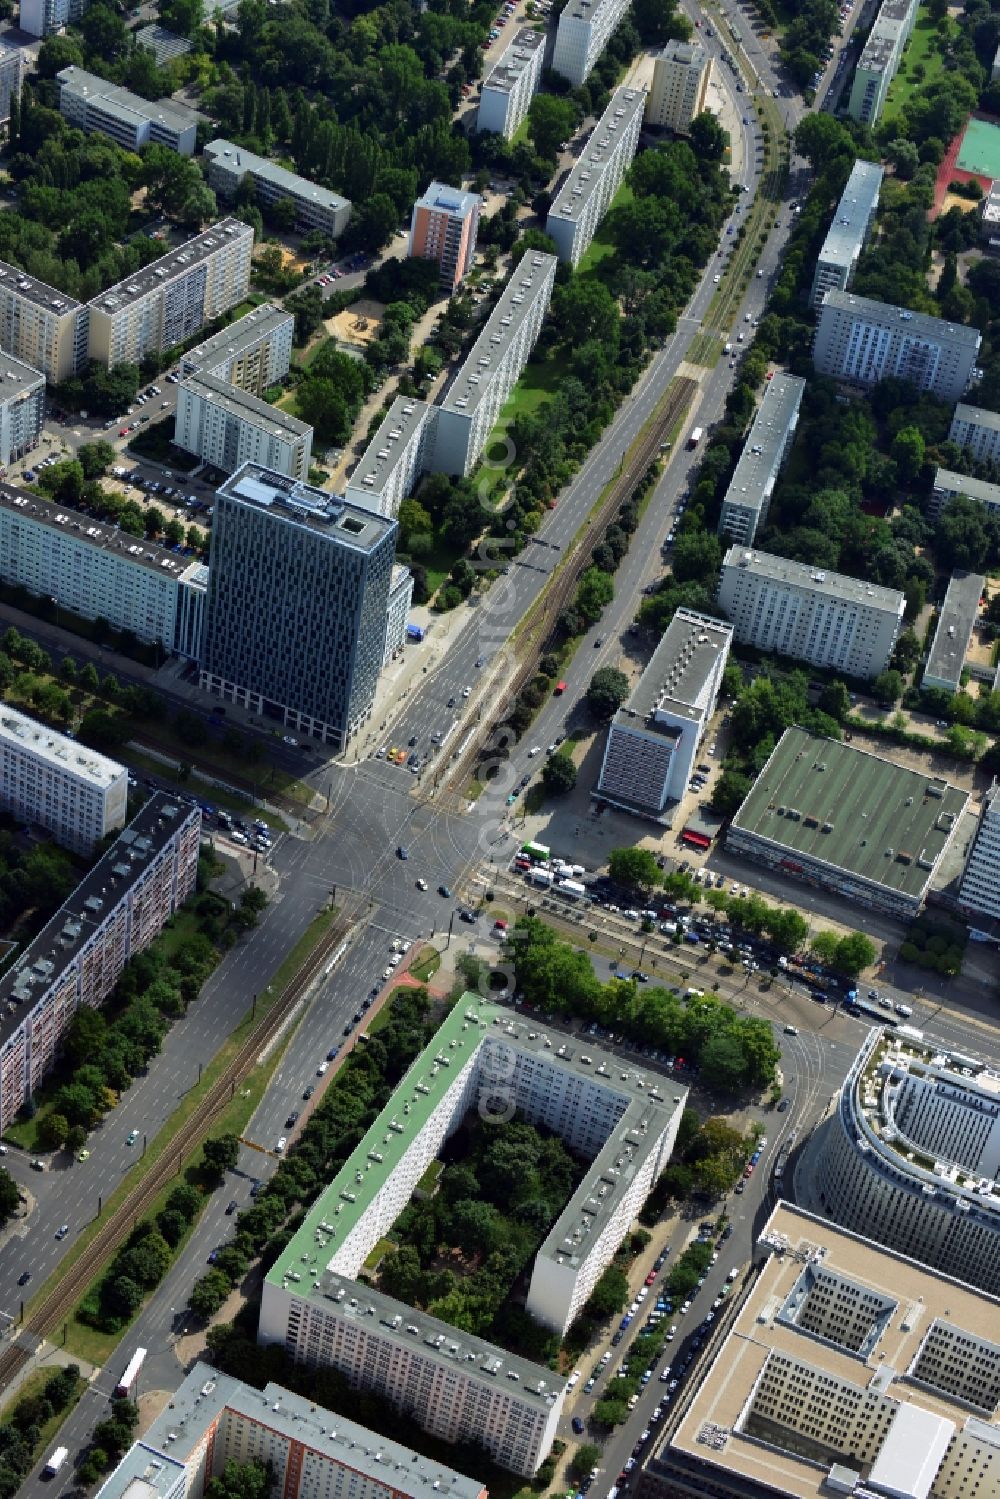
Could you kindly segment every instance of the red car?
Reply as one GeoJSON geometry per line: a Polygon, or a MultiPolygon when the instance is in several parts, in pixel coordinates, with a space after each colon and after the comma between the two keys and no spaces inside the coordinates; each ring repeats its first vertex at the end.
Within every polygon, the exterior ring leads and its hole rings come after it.
{"type": "Polygon", "coordinates": [[[744,1177],[748,1179],[752,1176],[754,1169],[753,1164],[748,1164],[744,1172],[744,1177]]]}
{"type": "Polygon", "coordinates": [[[657,1272],[653,1269],[645,1279],[645,1283],[647,1286],[651,1286],[655,1283],[657,1276],[657,1272]]]}
{"type": "Polygon", "coordinates": [[[123,427],[119,432],[119,437],[125,437],[128,433],[129,429],[127,427],[123,427]]]}

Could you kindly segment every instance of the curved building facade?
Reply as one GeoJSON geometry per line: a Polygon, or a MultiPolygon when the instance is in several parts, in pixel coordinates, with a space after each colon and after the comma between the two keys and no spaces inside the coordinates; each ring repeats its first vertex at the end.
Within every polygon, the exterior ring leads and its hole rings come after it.
{"type": "Polygon", "coordinates": [[[915,1031],[904,1037],[875,1028],[864,1043],[842,1087],[818,1167],[817,1187],[829,1212],[839,1224],[991,1294],[1000,1292],[1000,1076],[974,1059],[933,1049],[915,1031]]]}

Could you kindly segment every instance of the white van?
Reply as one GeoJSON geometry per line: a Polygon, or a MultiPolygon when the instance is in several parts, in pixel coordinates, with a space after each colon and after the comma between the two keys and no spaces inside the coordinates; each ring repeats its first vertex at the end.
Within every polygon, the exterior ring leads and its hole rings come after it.
{"type": "Polygon", "coordinates": [[[896,1003],[894,1006],[895,1013],[904,1018],[911,1017],[913,1012],[911,1007],[902,1003],[896,1003]]]}

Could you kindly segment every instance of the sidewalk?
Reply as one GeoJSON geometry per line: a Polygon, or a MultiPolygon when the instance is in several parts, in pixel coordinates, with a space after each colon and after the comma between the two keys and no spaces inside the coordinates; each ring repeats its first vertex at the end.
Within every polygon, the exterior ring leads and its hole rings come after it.
{"type": "Polygon", "coordinates": [[[9,1407],[19,1390],[33,1373],[40,1369],[52,1370],[73,1364],[78,1367],[82,1376],[89,1384],[101,1371],[100,1366],[93,1365],[47,1340],[42,1340],[32,1355],[5,1387],[3,1391],[3,1404],[9,1407]]]}

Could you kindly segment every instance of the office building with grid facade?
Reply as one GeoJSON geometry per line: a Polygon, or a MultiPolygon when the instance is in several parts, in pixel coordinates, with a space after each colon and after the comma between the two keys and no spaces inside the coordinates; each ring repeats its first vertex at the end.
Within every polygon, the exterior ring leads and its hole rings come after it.
{"type": "Polygon", "coordinates": [[[814,307],[820,305],[826,292],[848,289],[862,251],[870,234],[878,204],[884,170],[881,165],[859,160],[855,164],[835,211],[833,220],[817,259],[809,304],[814,307]]]}
{"type": "Polygon", "coordinates": [[[823,294],[812,357],[817,372],[866,387],[891,377],[904,379],[944,401],[958,401],[966,390],[982,340],[979,330],[846,292],[834,291],[823,294]]]}
{"type": "Polygon", "coordinates": [[[480,199],[478,193],[461,191],[435,180],[413,206],[408,249],[408,257],[433,260],[438,264],[440,283],[451,292],[458,288],[473,265],[477,240],[480,209],[480,199]]]}
{"type": "Polygon", "coordinates": [[[15,359],[0,348],[0,468],[34,451],[40,440],[45,408],[45,378],[42,373],[15,359]]]}
{"type": "Polygon", "coordinates": [[[766,387],[723,501],[718,526],[718,534],[744,546],[752,546],[757,533],[766,523],[772,493],[795,432],[806,381],[800,378],[777,372],[766,387]]]}
{"type": "Polygon", "coordinates": [[[86,306],[10,264],[0,261],[0,349],[6,350],[22,363],[42,373],[50,384],[60,383],[82,370],[87,358],[88,318],[86,306]]]}
{"type": "Polygon", "coordinates": [[[208,374],[196,374],[183,381],[178,388],[174,443],[224,472],[233,473],[245,463],[252,462],[291,478],[306,479],[310,466],[313,429],[279,407],[268,404],[255,395],[208,374]]]}
{"type": "Polygon", "coordinates": [[[59,101],[60,112],[69,124],[87,133],[101,132],[127,150],[136,151],[147,144],[159,144],[184,156],[193,156],[196,144],[197,117],[193,111],[168,100],[151,101],[96,76],[79,67],[70,65],[55,75],[60,88],[59,101]]]}

